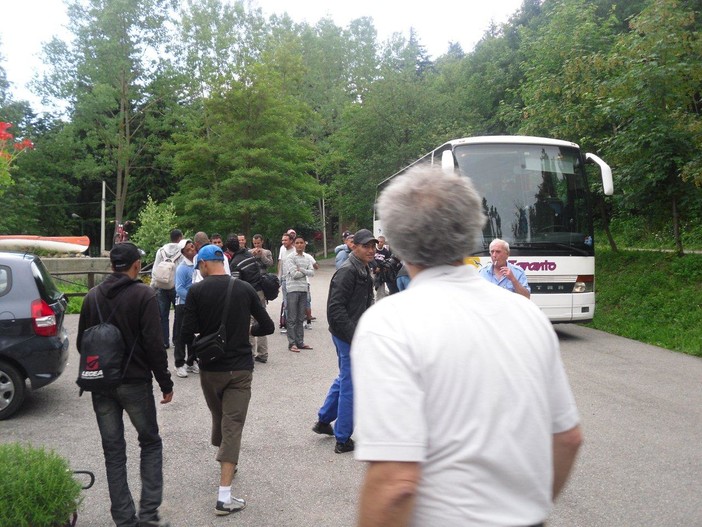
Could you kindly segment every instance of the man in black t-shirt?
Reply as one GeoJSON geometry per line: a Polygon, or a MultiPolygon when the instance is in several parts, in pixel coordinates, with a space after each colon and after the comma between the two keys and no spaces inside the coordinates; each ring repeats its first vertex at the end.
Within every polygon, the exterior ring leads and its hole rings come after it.
{"type": "MultiPolygon", "coordinates": [[[[229,302],[226,326],[225,355],[209,364],[200,364],[201,386],[212,417],[211,443],[219,448],[216,458],[220,463],[220,483],[215,515],[226,515],[244,508],[246,504],[244,500],[231,496],[231,486],[239,457],[242,433],[251,394],[252,371],[254,365],[249,335],[261,336],[273,333],[274,325],[253,287],[243,280],[235,280],[229,302]],[[256,322],[250,327],[251,315],[256,322]]],[[[205,279],[192,286],[186,299],[181,337],[184,344],[191,344],[196,333],[209,335],[217,332],[222,320],[225,296],[231,276],[225,265],[223,249],[213,245],[206,245],[198,251],[197,266],[205,279]]]]}

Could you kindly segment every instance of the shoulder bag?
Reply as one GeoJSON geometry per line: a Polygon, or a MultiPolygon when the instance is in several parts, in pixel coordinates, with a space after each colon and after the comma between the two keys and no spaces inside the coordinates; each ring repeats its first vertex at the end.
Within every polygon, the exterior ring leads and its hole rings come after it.
{"type": "Polygon", "coordinates": [[[229,309],[229,303],[235,278],[230,279],[225,298],[225,306],[222,315],[221,323],[218,329],[215,333],[204,336],[200,335],[193,340],[192,347],[201,366],[206,366],[219,359],[224,356],[225,352],[226,338],[226,322],[229,309]]]}

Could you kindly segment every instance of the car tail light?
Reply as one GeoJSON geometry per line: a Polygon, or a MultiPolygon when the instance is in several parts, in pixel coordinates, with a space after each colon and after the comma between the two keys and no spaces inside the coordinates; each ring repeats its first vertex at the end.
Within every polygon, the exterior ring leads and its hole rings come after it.
{"type": "Polygon", "coordinates": [[[40,299],[32,301],[31,308],[31,313],[33,326],[35,333],[39,336],[45,336],[45,337],[57,335],[58,329],[56,317],[55,313],[46,301],[40,299]]]}

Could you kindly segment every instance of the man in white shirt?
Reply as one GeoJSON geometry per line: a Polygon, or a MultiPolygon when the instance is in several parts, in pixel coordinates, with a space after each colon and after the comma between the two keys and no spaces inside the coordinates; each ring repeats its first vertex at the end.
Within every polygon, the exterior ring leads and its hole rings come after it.
{"type": "Polygon", "coordinates": [[[281,306],[280,325],[281,333],[287,333],[287,298],[286,300],[287,293],[285,277],[282,270],[284,260],[289,256],[295,254],[294,240],[294,236],[288,232],[282,235],[281,241],[282,245],[279,251],[278,260],[278,275],[280,279],[281,287],[281,295],[282,299],[281,306]]]}
{"type": "Polygon", "coordinates": [[[361,318],[351,346],[352,371],[355,387],[356,459],[369,462],[360,498],[359,526],[542,526],[552,508],[552,502],[565,484],[581,441],[578,412],[560,357],[558,341],[550,322],[532,302],[482,280],[474,268],[462,264],[480,238],[484,221],[480,199],[468,179],[425,167],[403,175],[385,189],[378,203],[384,231],[396,254],[404,261],[412,280],[407,290],[373,306],[361,318]]]}

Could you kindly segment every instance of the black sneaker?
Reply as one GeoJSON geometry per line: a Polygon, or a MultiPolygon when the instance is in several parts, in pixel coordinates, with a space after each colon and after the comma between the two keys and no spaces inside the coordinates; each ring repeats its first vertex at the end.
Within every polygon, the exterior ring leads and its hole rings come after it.
{"type": "Polygon", "coordinates": [[[345,443],[337,442],[334,450],[335,453],[345,453],[350,452],[354,450],[354,442],[350,437],[345,443]]]}
{"type": "Polygon", "coordinates": [[[138,524],[139,527],[170,527],[170,523],[162,519],[158,519],[160,520],[140,521],[138,524]]]}
{"type": "Polygon", "coordinates": [[[327,423],[323,423],[319,421],[313,426],[312,430],[318,434],[323,434],[333,436],[334,432],[331,424],[327,423]]]}
{"type": "Polygon", "coordinates": [[[268,359],[257,356],[253,358],[256,362],[265,363],[263,364],[267,363],[267,360],[268,359]]]}
{"type": "Polygon", "coordinates": [[[221,501],[217,501],[215,509],[215,514],[221,516],[226,515],[243,510],[246,506],[245,500],[233,497],[231,503],[225,503],[221,501]]]}

